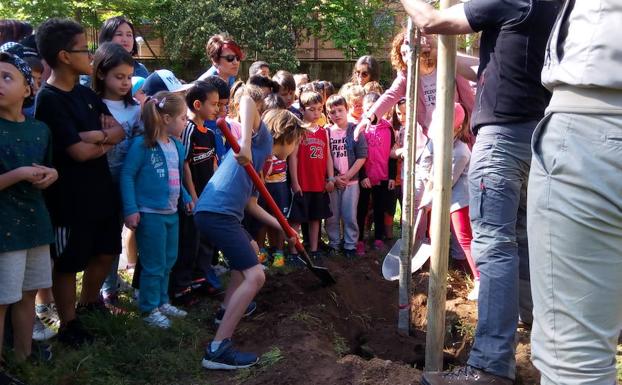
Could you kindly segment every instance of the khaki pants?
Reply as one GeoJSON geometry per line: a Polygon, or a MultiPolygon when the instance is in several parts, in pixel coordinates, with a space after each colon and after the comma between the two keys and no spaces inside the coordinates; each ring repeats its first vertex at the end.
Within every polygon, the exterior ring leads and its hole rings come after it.
{"type": "Polygon", "coordinates": [[[532,333],[532,360],[542,374],[541,385],[612,385],[616,383],[615,353],[617,341],[622,325],[622,116],[583,115],[555,113],[545,118],[535,131],[533,139],[533,154],[528,193],[528,228],[532,291],[534,307],[534,323],[532,333]]]}

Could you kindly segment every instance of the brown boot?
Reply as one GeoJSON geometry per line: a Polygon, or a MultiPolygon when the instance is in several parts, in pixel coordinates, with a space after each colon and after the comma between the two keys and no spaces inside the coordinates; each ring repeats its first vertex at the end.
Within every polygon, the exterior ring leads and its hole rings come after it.
{"type": "Polygon", "coordinates": [[[470,366],[457,368],[450,372],[432,372],[424,373],[421,384],[424,385],[511,385],[514,383],[511,379],[490,374],[470,366]]]}

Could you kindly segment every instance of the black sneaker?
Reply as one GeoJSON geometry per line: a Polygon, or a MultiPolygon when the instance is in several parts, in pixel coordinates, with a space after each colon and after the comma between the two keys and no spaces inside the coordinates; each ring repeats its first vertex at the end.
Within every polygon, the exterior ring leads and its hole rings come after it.
{"type": "Polygon", "coordinates": [[[299,254],[295,253],[291,253],[293,254],[289,254],[286,258],[286,265],[291,267],[294,268],[302,268],[306,266],[302,259],[300,258],[299,254]]]}
{"type": "Polygon", "coordinates": [[[0,369],[0,385],[25,385],[27,384],[11,376],[6,372],[4,370],[0,369]]]}
{"type": "Polygon", "coordinates": [[[76,308],[76,314],[79,316],[97,315],[108,316],[112,314],[102,299],[95,302],[84,304],[78,304],[76,308]]]}
{"type": "MultiPolygon", "coordinates": [[[[256,301],[252,301],[248,306],[244,314],[243,313],[243,317],[247,317],[251,315],[256,311],[257,307],[256,301]]],[[[219,325],[221,323],[225,313],[225,309],[220,308],[217,312],[214,320],[215,324],[219,325]]]]}
{"type": "Polygon", "coordinates": [[[26,359],[33,364],[44,363],[50,362],[53,358],[52,347],[51,345],[35,341],[32,341],[31,355],[26,359]]]}
{"type": "Polygon", "coordinates": [[[86,330],[82,324],[79,319],[75,319],[68,322],[67,324],[60,327],[58,335],[57,334],[58,341],[66,345],[76,348],[86,343],[91,343],[94,341],[94,337],[91,333],[86,330]]]}
{"type": "Polygon", "coordinates": [[[250,353],[241,352],[234,350],[231,339],[224,339],[216,352],[212,352],[210,345],[206,348],[204,357],[202,361],[202,366],[207,369],[216,370],[233,370],[251,367],[252,366],[258,363],[259,359],[257,355],[250,353]]]}
{"type": "Polygon", "coordinates": [[[328,252],[328,256],[332,258],[337,257],[339,256],[340,252],[338,249],[334,248],[330,248],[330,250],[328,252]]]}

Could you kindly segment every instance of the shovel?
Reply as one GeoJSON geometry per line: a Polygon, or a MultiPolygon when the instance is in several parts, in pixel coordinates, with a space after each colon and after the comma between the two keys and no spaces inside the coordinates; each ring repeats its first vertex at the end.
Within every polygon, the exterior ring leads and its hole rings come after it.
{"type": "MultiPolygon", "coordinates": [[[[429,207],[425,206],[418,210],[414,229],[415,233],[415,238],[412,250],[417,250],[411,261],[411,273],[413,273],[421,268],[430,257],[431,253],[431,244],[423,242],[426,228],[426,218],[429,211],[429,207]]],[[[382,267],[382,273],[385,280],[393,281],[399,279],[400,259],[400,254],[403,244],[402,239],[398,239],[384,259],[382,267]]]]}
{"type": "MultiPolygon", "coordinates": [[[[295,246],[299,254],[299,258],[305,264],[307,268],[321,280],[324,285],[331,285],[337,282],[326,268],[314,265],[311,260],[304,247],[298,238],[295,230],[293,230],[271,196],[262,180],[260,178],[253,166],[250,163],[243,166],[255,186],[270,208],[270,210],[281,226],[288,238],[296,237],[296,242],[295,246]]],[[[226,122],[223,118],[219,118],[217,124],[233,151],[238,154],[240,147],[236,139],[229,130],[226,122]]]]}

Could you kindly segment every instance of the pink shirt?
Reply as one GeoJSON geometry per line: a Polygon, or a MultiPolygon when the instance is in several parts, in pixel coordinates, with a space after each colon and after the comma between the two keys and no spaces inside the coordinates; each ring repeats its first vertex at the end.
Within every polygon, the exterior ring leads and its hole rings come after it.
{"type": "Polygon", "coordinates": [[[389,161],[392,144],[392,133],[393,129],[390,123],[384,119],[380,119],[378,124],[369,126],[365,133],[365,137],[367,141],[368,149],[368,157],[365,166],[366,174],[372,185],[377,185],[382,181],[389,180],[389,161]]]}

